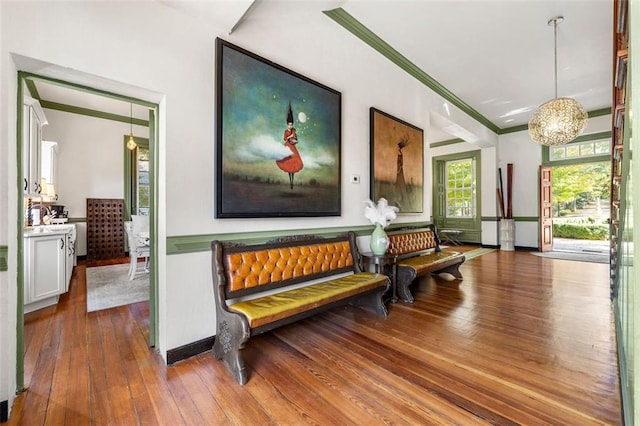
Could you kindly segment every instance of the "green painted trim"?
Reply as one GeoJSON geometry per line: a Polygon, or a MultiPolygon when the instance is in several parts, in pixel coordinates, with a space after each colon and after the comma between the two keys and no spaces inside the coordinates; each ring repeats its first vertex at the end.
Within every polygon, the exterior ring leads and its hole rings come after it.
{"type": "Polygon", "coordinates": [[[31,80],[26,80],[25,83],[29,92],[30,96],[35,99],[39,100],[41,99],[36,86],[34,82],[31,80]]]}
{"type": "MultiPolygon", "coordinates": [[[[519,217],[515,216],[513,218],[515,222],[538,222],[540,218],[536,217],[532,216],[523,216],[519,217]]],[[[501,218],[499,217],[482,217],[482,221],[485,222],[500,222],[501,218]]]]}
{"type": "Polygon", "coordinates": [[[488,217],[482,216],[481,219],[482,222],[499,222],[501,218],[496,216],[497,217],[488,217]]]}
{"type": "Polygon", "coordinates": [[[23,112],[23,105],[25,93],[23,89],[26,85],[24,72],[18,72],[17,102],[17,126],[16,139],[17,165],[16,187],[19,195],[19,200],[16,207],[17,213],[16,230],[18,230],[16,238],[17,257],[18,269],[17,267],[16,285],[17,289],[16,302],[17,303],[16,312],[16,390],[21,393],[24,389],[24,301],[24,262],[23,258],[24,248],[24,241],[21,230],[24,228],[24,220],[25,216],[24,207],[24,203],[20,201],[23,193],[22,184],[23,171],[22,169],[23,163],[22,159],[23,147],[23,125],[25,118],[23,112]]]}
{"type": "Polygon", "coordinates": [[[524,125],[520,125],[501,129],[497,132],[499,136],[500,135],[518,132],[523,131],[528,131],[528,124],[522,124],[524,125]]]}
{"type": "Polygon", "coordinates": [[[551,161],[543,157],[542,165],[549,166],[555,167],[558,166],[566,166],[571,165],[586,164],[598,162],[611,162],[611,155],[598,155],[600,156],[584,157],[572,159],[558,160],[551,161]]]}
{"type": "Polygon", "coordinates": [[[521,217],[513,217],[514,221],[517,222],[539,222],[539,217],[535,216],[523,216],[521,217]]]}
{"type": "Polygon", "coordinates": [[[42,108],[77,114],[87,116],[131,124],[147,127],[149,126],[149,121],[128,116],[124,116],[116,114],[104,112],[96,110],[64,104],[44,100],[40,100],[42,108]]]}
{"type": "Polygon", "coordinates": [[[597,110],[589,111],[588,113],[588,117],[591,118],[612,114],[612,109],[613,108],[609,107],[608,108],[604,108],[597,110]]]}
{"type": "Polygon", "coordinates": [[[434,148],[451,145],[465,142],[467,142],[462,139],[458,138],[454,138],[456,139],[452,139],[438,142],[434,142],[430,144],[429,145],[430,148],[434,148]]]}
{"type": "Polygon", "coordinates": [[[65,81],[32,73],[21,71],[23,78],[27,80],[42,81],[59,86],[109,98],[145,106],[152,108],[156,107],[156,104],[137,98],[125,96],[79,84],[65,81]]]}
{"type": "Polygon", "coordinates": [[[6,272],[8,269],[8,246],[4,245],[3,245],[1,246],[0,247],[0,272],[6,272]]]}
{"type": "Polygon", "coordinates": [[[68,218],[68,223],[86,223],[86,217],[78,217],[76,218],[68,218]]]}
{"type": "MultiPolygon", "coordinates": [[[[224,241],[232,241],[247,244],[256,244],[263,243],[271,239],[282,236],[301,235],[305,234],[316,235],[324,237],[332,237],[350,231],[355,232],[357,236],[368,236],[373,230],[373,225],[366,225],[364,226],[338,227],[330,228],[317,228],[289,230],[233,233],[208,234],[167,237],[166,242],[167,255],[184,254],[209,251],[211,250],[211,242],[215,240],[224,241]]],[[[386,231],[391,231],[408,227],[422,226],[431,222],[425,221],[415,222],[396,223],[390,226],[386,231]]]]}
{"type": "Polygon", "coordinates": [[[324,11],[323,13],[395,64],[446,100],[450,102],[471,117],[489,129],[497,133],[500,129],[489,120],[437,81],[427,74],[362,24],[347,12],[340,7],[335,9],[324,11]]]}
{"type": "Polygon", "coordinates": [[[610,129],[609,131],[599,132],[600,133],[595,133],[584,135],[582,135],[578,137],[573,141],[570,143],[577,143],[596,140],[600,139],[604,139],[611,138],[612,136],[612,132],[610,129]]]}
{"type": "Polygon", "coordinates": [[[159,146],[159,122],[158,117],[159,109],[159,105],[155,105],[149,111],[149,140],[146,142],[149,149],[149,198],[150,210],[149,214],[150,222],[150,236],[151,240],[150,249],[150,292],[149,315],[149,346],[154,347],[158,346],[158,339],[160,335],[160,331],[159,327],[160,321],[158,304],[159,282],[158,262],[153,260],[158,258],[158,224],[159,198],[159,166],[158,162],[159,146]]]}

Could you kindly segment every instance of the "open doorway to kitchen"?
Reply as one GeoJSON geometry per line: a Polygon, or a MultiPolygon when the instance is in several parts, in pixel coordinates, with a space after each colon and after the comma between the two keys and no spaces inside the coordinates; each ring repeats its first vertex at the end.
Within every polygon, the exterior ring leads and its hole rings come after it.
{"type": "MultiPolygon", "coordinates": [[[[18,72],[18,101],[20,106],[27,97],[37,100],[44,110],[50,110],[52,116],[59,114],[70,114],[74,116],[84,116],[104,121],[124,122],[126,128],[136,123],[131,108],[132,104],[138,106],[145,116],[138,121],[144,121],[148,127],[147,147],[148,151],[148,167],[147,182],[148,186],[149,248],[152,258],[157,259],[157,165],[158,145],[157,140],[159,125],[157,118],[159,106],[157,103],[161,98],[159,94],[130,86],[126,84],[109,81],[74,71],[64,69],[60,70],[49,64],[48,67],[34,66],[35,60],[24,58],[23,63],[16,63],[18,69],[48,69],[59,77],[53,78],[24,71],[18,72]],[[60,80],[59,75],[63,75],[69,80],[60,80]],[[124,104],[124,110],[117,109],[124,104]],[[81,85],[74,81],[82,81],[81,85]]],[[[25,367],[24,362],[24,296],[22,290],[25,285],[24,261],[22,256],[24,245],[21,238],[18,244],[19,262],[17,282],[18,287],[17,308],[17,369],[17,388],[21,390],[24,386],[25,367]]],[[[157,312],[157,260],[150,264],[149,283],[149,317],[148,342],[151,347],[157,344],[158,317],[157,312]]],[[[18,109],[18,120],[17,151],[23,155],[24,130],[29,118],[24,116],[24,111],[18,109]]],[[[18,217],[25,217],[24,203],[18,203],[17,209],[18,217]]],[[[18,162],[18,174],[24,174],[24,158],[18,162]]],[[[80,162],[87,153],[78,152],[73,155],[80,162]]],[[[117,142],[118,151],[116,155],[121,158],[120,138],[117,142]]],[[[77,217],[69,219],[81,224],[83,217],[77,217]]],[[[90,145],[92,138],[87,137],[84,145],[90,145]]],[[[20,187],[17,194],[23,193],[24,189],[20,187]]],[[[24,232],[20,223],[19,235],[24,232]]],[[[62,184],[55,191],[62,192],[62,184]]],[[[116,183],[121,185],[122,176],[116,183]]]]}

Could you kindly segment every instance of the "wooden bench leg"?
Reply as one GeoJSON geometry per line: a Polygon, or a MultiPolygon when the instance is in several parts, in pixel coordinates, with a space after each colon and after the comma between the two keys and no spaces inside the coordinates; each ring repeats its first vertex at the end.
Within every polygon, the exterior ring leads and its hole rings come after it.
{"type": "Polygon", "coordinates": [[[455,278],[462,279],[463,277],[460,271],[459,272],[459,268],[462,263],[457,263],[459,264],[452,265],[446,268],[437,270],[431,273],[433,274],[448,273],[454,276],[455,278]]]}
{"type": "Polygon", "coordinates": [[[229,371],[239,384],[244,385],[247,381],[247,372],[241,352],[244,348],[246,342],[250,335],[248,326],[239,317],[225,316],[218,321],[216,335],[212,351],[215,358],[222,361],[229,371]]]}
{"type": "Polygon", "coordinates": [[[409,287],[417,276],[416,272],[413,268],[405,267],[398,267],[397,278],[397,289],[398,297],[402,299],[406,303],[414,303],[414,298],[411,293],[409,287]]]}
{"type": "Polygon", "coordinates": [[[353,302],[354,305],[359,306],[364,306],[368,307],[373,308],[378,315],[386,317],[388,313],[387,309],[384,303],[383,297],[387,292],[390,286],[390,283],[385,288],[380,291],[373,293],[366,294],[360,297],[353,302]]]}

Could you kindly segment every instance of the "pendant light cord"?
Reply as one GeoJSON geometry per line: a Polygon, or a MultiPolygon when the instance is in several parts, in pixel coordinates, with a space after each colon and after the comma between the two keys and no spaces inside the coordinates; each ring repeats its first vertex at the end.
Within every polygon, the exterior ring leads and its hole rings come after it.
{"type": "Polygon", "coordinates": [[[557,18],[553,20],[554,30],[554,65],[555,87],[555,93],[554,98],[558,99],[558,92],[557,88],[558,86],[557,79],[558,81],[557,73],[558,75],[557,68],[557,23],[558,25],[557,18]]]}

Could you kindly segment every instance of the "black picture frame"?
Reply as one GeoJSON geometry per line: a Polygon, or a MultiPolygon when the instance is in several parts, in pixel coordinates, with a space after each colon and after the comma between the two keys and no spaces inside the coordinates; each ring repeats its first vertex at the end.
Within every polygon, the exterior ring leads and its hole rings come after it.
{"type": "Polygon", "coordinates": [[[424,207],[424,134],[423,130],[415,126],[378,109],[370,107],[370,195],[372,200],[376,202],[381,198],[386,198],[389,204],[399,208],[399,213],[423,213],[424,207]]]}
{"type": "Polygon", "coordinates": [[[341,216],[341,93],[324,85],[221,39],[216,38],[216,147],[215,218],[296,217],[341,216]],[[293,121],[294,130],[286,130],[289,119],[293,121]]]}

